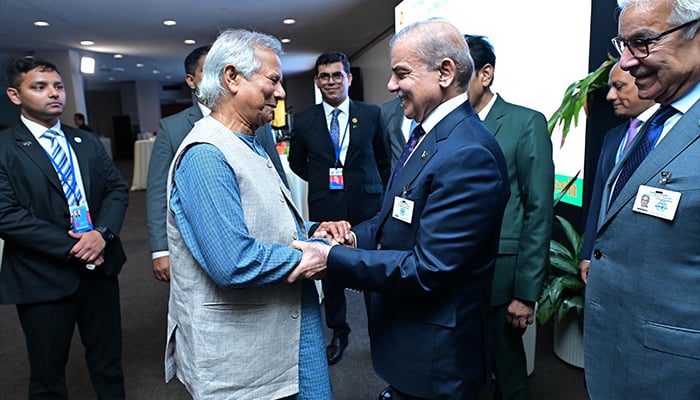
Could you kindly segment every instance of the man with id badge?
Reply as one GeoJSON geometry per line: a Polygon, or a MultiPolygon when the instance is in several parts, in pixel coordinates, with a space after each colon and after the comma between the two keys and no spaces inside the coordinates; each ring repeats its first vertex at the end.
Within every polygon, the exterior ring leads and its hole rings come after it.
{"type": "Polygon", "coordinates": [[[584,309],[584,346],[586,383],[591,400],[616,399],[654,399],[679,400],[700,398],[700,265],[700,117],[700,0],[666,0],[662,1],[618,0],[620,9],[618,35],[611,40],[620,55],[619,66],[634,77],[640,99],[654,99],[661,106],[641,129],[622,158],[613,168],[605,185],[586,289],[584,309]]]}
{"type": "Polygon", "coordinates": [[[8,97],[21,111],[19,124],[0,133],[0,236],[6,243],[0,271],[0,304],[17,304],[18,317],[25,336],[30,368],[28,399],[51,398],[67,398],[65,370],[74,329],[77,324],[86,352],[86,363],[98,398],[121,399],[125,398],[121,360],[121,325],[118,274],[126,258],[118,237],[128,202],[127,186],[96,135],[64,125],[59,121],[67,98],[63,82],[55,65],[30,56],[14,60],[8,67],[8,97]]]}
{"type": "MultiPolygon", "coordinates": [[[[348,97],[349,89],[353,78],[347,56],[340,52],[329,52],[319,56],[316,62],[315,82],[324,101],[296,115],[291,136],[289,159],[290,168],[309,184],[308,197],[309,217],[311,221],[334,221],[345,220],[355,225],[370,218],[380,209],[382,196],[389,173],[390,165],[386,134],[379,106],[353,100],[348,97]]],[[[346,319],[346,302],[343,287],[324,279],[324,303],[327,327],[333,331],[333,338],[327,349],[328,363],[332,365],[339,362],[347,345],[350,328],[346,319]]]]}

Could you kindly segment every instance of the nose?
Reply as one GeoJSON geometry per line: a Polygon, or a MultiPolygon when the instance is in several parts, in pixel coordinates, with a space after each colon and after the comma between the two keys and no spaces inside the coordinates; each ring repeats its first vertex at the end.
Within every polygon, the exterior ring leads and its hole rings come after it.
{"type": "Polygon", "coordinates": [[[627,71],[631,68],[639,64],[639,59],[633,56],[629,48],[625,48],[620,56],[619,63],[621,70],[627,71]]]}
{"type": "Polygon", "coordinates": [[[283,99],[286,97],[286,93],[281,83],[278,83],[274,94],[277,99],[283,99]]]}
{"type": "Polygon", "coordinates": [[[612,102],[615,100],[616,96],[615,89],[612,87],[611,86],[607,93],[606,98],[607,101],[612,102]]]}
{"type": "Polygon", "coordinates": [[[395,92],[400,89],[399,88],[397,81],[395,78],[396,77],[392,74],[388,82],[387,83],[387,87],[388,91],[393,92],[395,92]]]}

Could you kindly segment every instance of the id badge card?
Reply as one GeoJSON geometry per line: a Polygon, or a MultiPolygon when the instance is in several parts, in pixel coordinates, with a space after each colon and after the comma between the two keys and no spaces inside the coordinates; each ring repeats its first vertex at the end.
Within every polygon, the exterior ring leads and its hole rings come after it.
{"type": "Polygon", "coordinates": [[[92,230],[93,226],[89,212],[85,204],[78,206],[74,206],[70,208],[71,222],[73,232],[78,233],[86,232],[92,230]]]}
{"type": "Polygon", "coordinates": [[[340,190],[344,189],[343,168],[329,168],[329,190],[340,190]]]}
{"type": "Polygon", "coordinates": [[[412,216],[414,208],[414,201],[399,196],[395,196],[394,201],[394,206],[392,212],[392,217],[406,223],[410,224],[412,220],[412,216]]]}
{"type": "Polygon", "coordinates": [[[638,192],[633,205],[633,211],[649,215],[671,221],[673,220],[680,201],[681,193],[649,186],[640,185],[638,192]]]}

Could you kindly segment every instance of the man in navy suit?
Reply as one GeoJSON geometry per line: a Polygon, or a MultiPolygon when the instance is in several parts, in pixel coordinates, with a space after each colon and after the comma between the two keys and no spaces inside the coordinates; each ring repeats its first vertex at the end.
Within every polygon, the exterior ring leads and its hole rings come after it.
{"type": "Polygon", "coordinates": [[[10,101],[20,107],[20,122],[0,133],[0,236],[5,242],[0,272],[0,304],[16,304],[19,319],[25,336],[30,368],[29,399],[67,399],[65,368],[75,325],[79,330],[93,386],[99,399],[125,399],[121,358],[121,326],[118,275],[126,258],[118,236],[128,203],[127,185],[96,135],[61,124],[59,117],[63,113],[66,95],[61,77],[54,64],[31,57],[24,57],[12,62],[8,68],[9,87],[7,93],[10,101]]]}
{"type": "Polygon", "coordinates": [[[393,399],[473,399],[490,382],[491,287],[503,214],[510,191],[506,161],[498,143],[471,107],[466,93],[473,66],[465,40],[457,28],[443,20],[428,20],[408,26],[394,36],[390,42],[392,75],[387,87],[401,98],[406,116],[419,123],[410,137],[385,193],[381,211],[369,221],[353,227],[343,242],[351,247],[294,242],[308,257],[288,278],[293,280],[300,276],[308,278],[323,272],[327,263],[326,278],[367,292],[372,361],[376,373],[390,385],[380,396],[393,399]]]}
{"type": "MultiPolygon", "coordinates": [[[[176,114],[161,120],[149,163],[147,190],[147,220],[150,244],[152,255],[152,265],[155,278],[160,281],[166,282],[170,281],[169,255],[166,230],[166,185],[169,168],[176,151],[195,123],[210,113],[210,109],[197,98],[197,89],[202,79],[202,70],[206,57],[211,46],[207,45],[198,48],[189,53],[184,63],[186,73],[185,82],[191,90],[195,100],[192,106],[176,114]]],[[[287,185],[286,176],[277,153],[270,126],[267,124],[256,131],[256,139],[262,145],[283,181],[287,185]]]]}
{"type": "Polygon", "coordinates": [[[610,129],[605,135],[598,160],[595,178],[593,180],[593,191],[590,199],[580,257],[581,261],[579,266],[583,281],[587,282],[588,273],[592,249],[600,213],[601,195],[609,174],[615,164],[619,161],[634,139],[642,124],[650,118],[659,106],[651,99],[640,99],[632,75],[621,69],[618,62],[611,69],[608,80],[609,90],[606,97],[608,101],[612,103],[615,113],[618,117],[627,118],[626,122],[610,129]]]}
{"type": "MultiPolygon", "coordinates": [[[[349,62],[345,54],[338,52],[323,53],[317,60],[315,82],[322,95],[323,102],[296,115],[290,141],[289,162],[291,169],[309,184],[308,197],[309,216],[311,221],[331,221],[346,220],[355,225],[372,217],[380,208],[381,198],[390,170],[386,136],[378,106],[348,99],[348,92],[352,79],[349,62]],[[334,122],[333,113],[337,115],[335,122],[336,138],[332,138],[334,122]]],[[[324,280],[324,302],[327,327],[333,331],[333,338],[327,349],[328,362],[331,366],[340,360],[347,345],[350,328],[346,320],[346,303],[343,286],[336,286],[324,280]]]]}
{"type": "Polygon", "coordinates": [[[639,133],[628,151],[612,169],[604,187],[585,296],[584,317],[584,349],[587,389],[592,400],[623,399],[651,399],[680,400],[700,398],[700,234],[700,23],[700,0],[669,0],[661,1],[619,0],[620,12],[618,34],[612,41],[620,54],[620,66],[634,77],[640,98],[655,100],[661,106],[639,133]],[[651,196],[646,208],[641,205],[645,195],[651,196]]]}

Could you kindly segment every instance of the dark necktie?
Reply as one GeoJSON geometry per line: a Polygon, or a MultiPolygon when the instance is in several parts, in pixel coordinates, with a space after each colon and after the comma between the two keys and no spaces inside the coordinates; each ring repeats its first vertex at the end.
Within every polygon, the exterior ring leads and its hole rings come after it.
{"type": "Polygon", "coordinates": [[[332,112],[332,116],[329,130],[334,149],[339,149],[340,143],[339,144],[340,139],[339,124],[338,117],[340,110],[336,108],[332,112]]]}
{"type": "Polygon", "coordinates": [[[426,133],[420,124],[415,127],[411,133],[400,157],[398,161],[395,169],[392,176],[392,181],[399,174],[410,155],[412,153],[421,137],[426,133]]]}
{"type": "Polygon", "coordinates": [[[58,174],[69,206],[79,205],[81,201],[82,196],[75,180],[75,175],[72,164],[62,147],[60,146],[58,133],[50,128],[42,136],[51,140],[51,153],[49,154],[53,161],[53,164],[58,174]]]}
{"type": "Polygon", "coordinates": [[[634,172],[654,147],[660,136],[664,126],[665,121],[678,111],[670,106],[664,106],[658,110],[650,120],[644,135],[635,147],[631,148],[629,157],[625,160],[617,179],[608,205],[612,205],[622,189],[634,172]]]}

